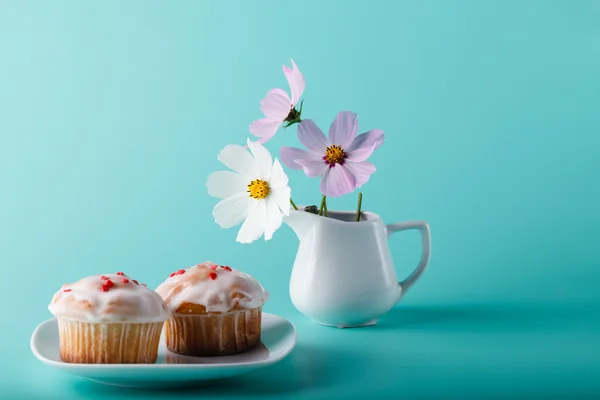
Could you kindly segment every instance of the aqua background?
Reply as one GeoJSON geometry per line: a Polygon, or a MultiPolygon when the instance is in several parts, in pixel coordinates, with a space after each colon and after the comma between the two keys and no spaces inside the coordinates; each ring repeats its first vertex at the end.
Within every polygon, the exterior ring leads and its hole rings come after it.
{"type": "MultiPolygon", "coordinates": [[[[600,1],[210,1],[14,1],[0,1],[0,262],[3,274],[0,296],[4,308],[0,346],[0,399],[120,398],[346,398],[368,396],[414,398],[595,398],[600,395],[600,260],[600,185],[600,1]],[[221,230],[210,217],[216,200],[208,196],[203,183],[210,172],[222,168],[215,156],[224,145],[246,141],[249,123],[260,117],[259,101],[271,87],[288,88],[280,66],[293,57],[307,78],[304,112],[325,130],[339,110],[357,111],[362,129],[383,128],[388,138],[372,159],[379,169],[364,188],[366,208],[393,222],[423,218],[431,224],[434,248],[430,268],[403,301],[376,327],[357,330],[336,330],[313,325],[295,311],[288,297],[288,281],[297,243],[291,230],[283,226],[271,242],[242,245],[235,242],[236,229],[221,230]],[[249,271],[273,294],[265,310],[288,317],[298,328],[298,349],[279,365],[227,387],[172,393],[111,389],[59,374],[38,362],[29,350],[29,336],[37,324],[51,316],[45,307],[61,284],[87,275],[122,270],[156,287],[170,271],[210,259],[249,271]]],[[[406,276],[418,258],[418,237],[409,233],[393,238],[392,250],[400,277],[406,276]]],[[[301,203],[318,202],[318,181],[290,172],[294,198],[301,203]]],[[[274,153],[282,145],[297,145],[294,128],[279,133],[269,146],[274,153]]],[[[353,209],[355,195],[329,202],[330,208],[353,209]]]]}

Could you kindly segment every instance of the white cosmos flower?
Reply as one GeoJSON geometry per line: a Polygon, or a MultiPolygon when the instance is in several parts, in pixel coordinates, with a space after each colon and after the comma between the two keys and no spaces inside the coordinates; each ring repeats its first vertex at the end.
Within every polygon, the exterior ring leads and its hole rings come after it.
{"type": "Polygon", "coordinates": [[[219,153],[218,158],[222,163],[233,171],[218,171],[211,174],[206,183],[209,195],[222,199],[214,208],[213,215],[217,224],[224,228],[234,227],[244,221],[238,233],[236,240],[241,243],[251,243],[264,235],[265,240],[270,240],[274,232],[282,225],[282,213],[289,216],[291,190],[288,185],[288,178],[278,160],[273,160],[268,150],[261,144],[257,142],[252,142],[248,139],[247,143],[251,153],[242,146],[233,144],[228,145],[219,153]]]}

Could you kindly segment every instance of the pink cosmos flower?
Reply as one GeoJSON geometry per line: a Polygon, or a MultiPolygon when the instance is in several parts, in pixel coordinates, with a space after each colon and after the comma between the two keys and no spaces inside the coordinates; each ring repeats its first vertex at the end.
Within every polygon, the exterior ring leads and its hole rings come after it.
{"type": "Polygon", "coordinates": [[[306,175],[310,177],[317,177],[322,176],[321,185],[321,193],[329,197],[338,197],[350,193],[365,184],[376,169],[374,165],[365,160],[384,142],[384,135],[382,130],[376,129],[357,135],[359,125],[357,114],[347,111],[341,111],[330,126],[328,137],[326,137],[316,124],[311,120],[306,119],[301,121],[297,129],[299,140],[309,151],[288,147],[282,147],[280,155],[282,163],[292,169],[303,169],[306,175]]]}
{"type": "Polygon", "coordinates": [[[266,96],[261,102],[261,111],[265,114],[266,118],[259,119],[250,125],[250,133],[260,138],[258,141],[264,143],[271,139],[284,122],[288,122],[288,126],[299,121],[301,110],[295,110],[305,88],[305,81],[304,77],[293,60],[291,60],[292,68],[286,66],[282,66],[285,75],[288,81],[291,92],[291,99],[285,91],[277,88],[269,91],[266,96]]]}

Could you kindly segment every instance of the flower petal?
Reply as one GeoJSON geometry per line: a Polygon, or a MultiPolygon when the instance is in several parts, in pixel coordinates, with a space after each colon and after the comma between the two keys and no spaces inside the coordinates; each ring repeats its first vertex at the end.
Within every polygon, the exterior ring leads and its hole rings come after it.
{"type": "Polygon", "coordinates": [[[264,143],[273,137],[281,125],[282,121],[272,120],[269,118],[264,118],[253,122],[249,128],[251,134],[261,138],[258,142],[264,143]]]}
{"type": "Polygon", "coordinates": [[[281,89],[273,89],[268,92],[265,98],[261,100],[261,110],[269,119],[283,122],[289,114],[292,106],[291,101],[286,92],[281,89]]]}
{"type": "Polygon", "coordinates": [[[269,198],[273,199],[279,208],[286,216],[289,215],[290,208],[290,204],[291,190],[289,187],[283,187],[279,188],[274,188],[270,194],[269,198]]]}
{"type": "Polygon", "coordinates": [[[361,147],[351,152],[346,152],[347,156],[346,161],[361,162],[369,158],[373,152],[374,151],[374,147],[361,147]]]}
{"type": "Polygon", "coordinates": [[[375,129],[361,134],[357,136],[348,148],[347,151],[350,152],[362,147],[374,147],[374,151],[378,148],[383,144],[385,137],[383,131],[379,129],[375,129]]]}
{"type": "Polygon", "coordinates": [[[298,137],[300,141],[305,147],[314,152],[324,155],[327,147],[330,143],[321,130],[311,119],[306,119],[301,121],[298,125],[297,130],[298,137]]]}
{"type": "Polygon", "coordinates": [[[338,197],[352,192],[355,188],[356,181],[353,175],[346,169],[344,165],[337,164],[327,170],[321,181],[321,193],[329,197],[338,197]]]}
{"type": "Polygon", "coordinates": [[[385,138],[381,129],[375,129],[362,134],[356,138],[348,149],[347,154],[347,160],[350,161],[360,162],[366,160],[373,152],[376,149],[383,144],[385,138]]]}
{"type": "Polygon", "coordinates": [[[346,162],[344,165],[347,169],[355,178],[356,184],[354,185],[358,188],[365,184],[369,179],[372,173],[376,172],[376,167],[371,163],[364,161],[362,162],[346,162]]]}
{"type": "Polygon", "coordinates": [[[272,167],[273,162],[272,157],[268,150],[259,142],[253,142],[248,139],[247,144],[251,151],[253,155],[259,170],[259,174],[256,178],[262,179],[268,182],[270,178],[272,167]]]}
{"type": "Polygon", "coordinates": [[[296,163],[302,166],[305,173],[308,177],[318,177],[324,175],[329,167],[322,158],[313,153],[304,158],[296,160],[296,163]]]}
{"type": "Polygon", "coordinates": [[[269,240],[273,237],[274,232],[280,228],[282,223],[282,214],[279,208],[273,199],[268,198],[266,202],[266,219],[264,233],[264,240],[269,240]]]}
{"type": "Polygon", "coordinates": [[[271,188],[279,188],[288,186],[288,178],[283,169],[281,165],[276,158],[273,163],[269,184],[271,188]]]}
{"type": "Polygon", "coordinates": [[[310,153],[304,150],[296,148],[290,147],[282,147],[280,150],[280,157],[283,164],[292,169],[302,169],[302,166],[295,161],[296,159],[303,158],[307,157],[310,153]]]}
{"type": "Polygon", "coordinates": [[[263,198],[262,200],[250,199],[250,208],[247,219],[242,225],[235,241],[242,243],[250,243],[258,239],[264,232],[266,221],[266,202],[263,198]]]}
{"type": "Polygon", "coordinates": [[[220,151],[218,158],[223,164],[241,175],[254,179],[258,176],[259,172],[258,165],[252,156],[243,146],[232,144],[230,144],[220,151]]]}
{"type": "Polygon", "coordinates": [[[248,215],[250,203],[250,197],[245,193],[239,193],[239,194],[229,197],[216,204],[213,210],[213,215],[216,223],[220,225],[221,228],[228,228],[237,225],[245,219],[248,215]]]}
{"type": "Polygon", "coordinates": [[[208,190],[208,194],[211,196],[223,199],[237,194],[246,192],[249,179],[231,171],[218,171],[209,175],[206,184],[208,190]]]}
{"type": "Polygon", "coordinates": [[[331,144],[340,146],[344,149],[348,148],[356,137],[358,130],[358,121],[357,114],[347,111],[342,111],[337,114],[336,117],[330,127],[328,136],[331,144]]]}
{"type": "Polygon", "coordinates": [[[289,84],[291,92],[291,103],[292,107],[296,106],[302,95],[305,88],[305,80],[303,74],[299,70],[293,60],[291,60],[292,68],[290,68],[284,65],[282,67],[289,84]]]}

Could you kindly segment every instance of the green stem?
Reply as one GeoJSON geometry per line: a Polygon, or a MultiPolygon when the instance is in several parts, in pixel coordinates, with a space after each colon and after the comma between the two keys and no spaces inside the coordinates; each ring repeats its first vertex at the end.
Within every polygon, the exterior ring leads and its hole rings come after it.
{"type": "Polygon", "coordinates": [[[323,211],[326,199],[326,196],[324,195],[322,195],[322,199],[319,210],[319,215],[323,215],[323,211]]]}
{"type": "Polygon", "coordinates": [[[329,217],[328,216],[327,201],[325,197],[324,206],[324,213],[325,217],[329,217]]]}
{"type": "Polygon", "coordinates": [[[290,202],[293,208],[297,211],[298,211],[298,208],[297,207],[291,198],[290,197],[290,202]]]}
{"type": "Polygon", "coordinates": [[[358,199],[358,204],[357,208],[356,221],[359,222],[360,220],[361,211],[362,201],[362,192],[359,192],[358,199]]]}

